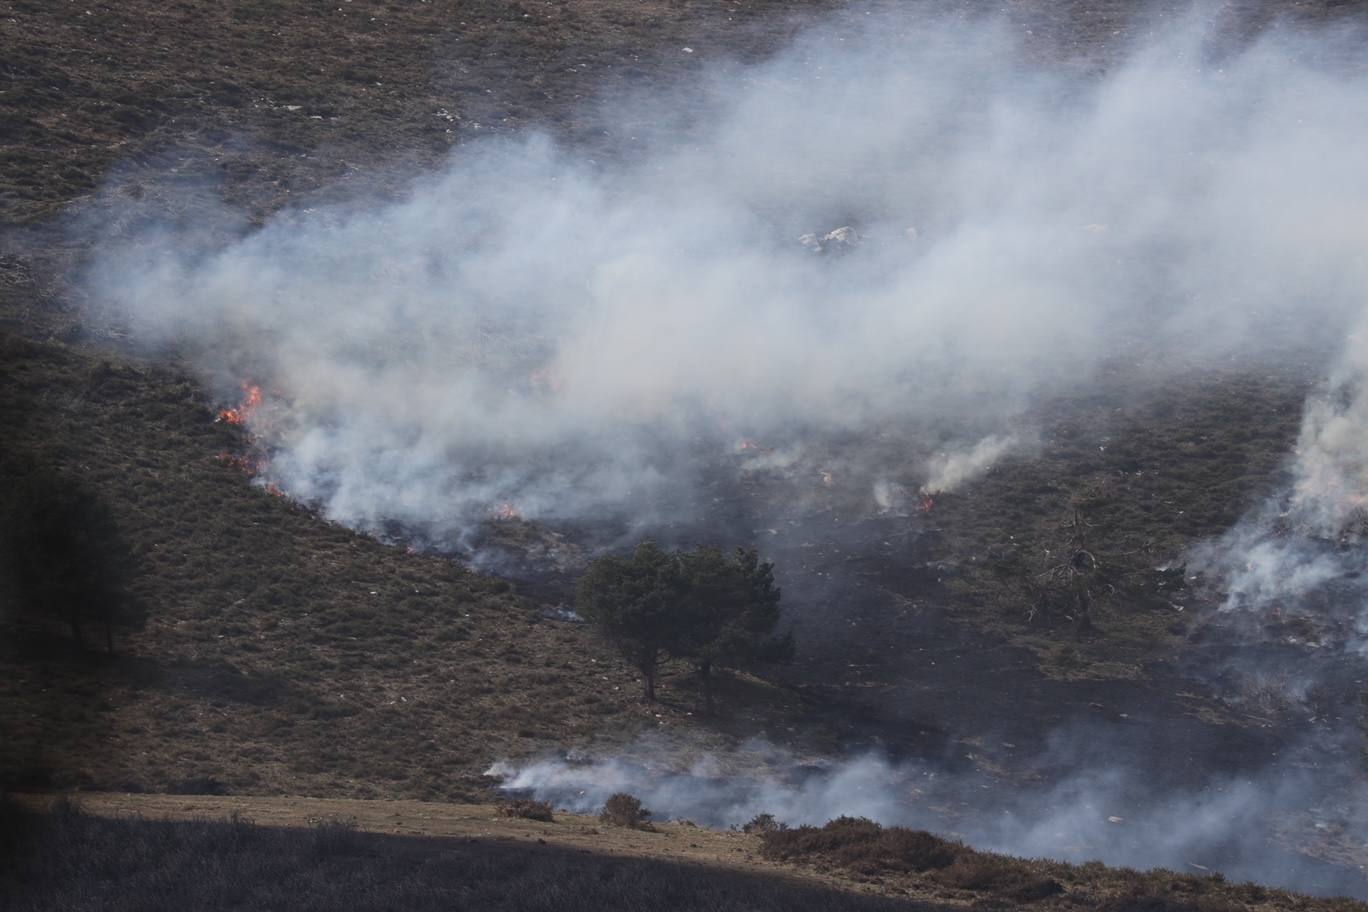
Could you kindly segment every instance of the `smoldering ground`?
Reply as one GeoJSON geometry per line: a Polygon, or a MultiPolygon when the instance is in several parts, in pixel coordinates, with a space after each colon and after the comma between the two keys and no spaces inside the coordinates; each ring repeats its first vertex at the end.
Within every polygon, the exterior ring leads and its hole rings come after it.
{"type": "MultiPolygon", "coordinates": [[[[1005,19],[946,17],[919,7],[872,17],[865,30],[814,28],[769,62],[723,66],[691,86],[657,86],[603,110],[613,154],[593,156],[537,135],[463,144],[439,172],[415,176],[403,198],[289,210],[229,238],[202,228],[236,221],[207,211],[145,229],[155,213],[121,213],[101,228],[89,288],[143,345],[177,347],[229,405],[243,380],[261,385],[266,400],[247,423],[271,458],[263,477],[330,518],[372,531],[396,527],[438,547],[471,547],[483,522],[505,510],[554,527],[605,521],[632,535],[711,514],[698,508],[705,481],[719,470],[773,473],[794,491],[738,525],[747,535],[806,512],[815,490],[859,489],[871,516],[912,511],[920,491],[967,483],[1001,458],[1030,458],[1032,404],[1095,385],[1105,364],[1142,362],[1157,377],[1206,363],[1276,364],[1290,348],[1322,352],[1330,376],[1346,336],[1363,315],[1368,89],[1358,32],[1279,27],[1232,47],[1197,14],[1158,24],[1100,75],[1029,55],[1005,19]],[[847,225],[855,231],[814,247],[798,238],[847,225]]],[[[1141,774],[1096,755],[1057,791],[1010,799],[1011,828],[991,814],[965,814],[965,833],[987,845],[1047,855],[1081,832],[1089,855],[1132,864],[1186,864],[1193,847],[1236,838],[1267,796],[1311,808],[1301,774],[1261,774],[1205,792],[1149,792],[1122,824],[1059,817],[1089,802],[1100,809],[1141,774]]],[[[1307,409],[1316,446],[1303,446],[1292,489],[1306,516],[1358,494],[1364,480],[1352,447],[1366,425],[1354,386],[1327,412],[1307,409]]],[[[859,814],[867,805],[838,782],[924,775],[877,759],[858,759],[812,780],[832,801],[772,795],[771,804],[859,814]]],[[[1224,862],[1231,874],[1269,876],[1269,857],[1240,847],[1224,862]]],[[[654,797],[650,783],[622,773],[649,802],[707,820],[694,798],[654,797]]],[[[1273,574],[1279,581],[1332,573],[1295,552],[1273,574]]],[[[1220,546],[1227,557],[1252,550],[1234,539],[1220,546]]],[[[922,806],[891,803],[916,824],[922,806]]]]}
{"type": "Polygon", "coordinates": [[[797,756],[759,740],[743,745],[732,754],[695,756],[691,762],[666,764],[660,758],[690,756],[681,745],[656,740],[618,757],[577,755],[495,765],[487,772],[511,792],[530,794],[578,813],[598,813],[609,795],[623,791],[639,797],[658,819],[682,818],[713,826],[739,826],[766,812],[787,825],[820,824],[845,814],[955,836],[982,850],[1079,862],[1095,859],[1135,868],[1164,867],[1183,872],[1219,871],[1229,877],[1325,895],[1368,896],[1368,885],[1361,868],[1318,859],[1311,849],[1331,845],[1327,855],[1360,852],[1368,833],[1368,804],[1354,777],[1323,763],[1325,744],[1308,744],[1240,776],[1213,776],[1201,787],[1169,788],[1154,769],[1116,752],[1115,740],[1094,728],[1078,727],[1056,732],[1049,747],[1027,765],[1050,774],[1009,782],[985,771],[957,771],[931,764],[894,761],[873,752],[837,760],[797,756]]]}
{"type": "Polygon", "coordinates": [[[1011,426],[1040,395],[1088,386],[1109,359],[1152,359],[1155,369],[1221,358],[1266,359],[1295,343],[1332,337],[1362,308],[1361,212],[1368,190],[1360,164],[1368,78],[1353,66],[1345,33],[1274,30],[1238,50],[1215,51],[1198,15],[1162,28],[1101,77],[1028,58],[1004,20],[946,18],[921,8],[883,15],[863,31],[814,29],[768,63],[725,66],[692,86],[657,86],[602,114],[619,154],[603,162],[538,135],[464,144],[439,173],[416,176],[402,200],[290,210],[225,242],[206,239],[207,211],[152,230],[109,231],[88,277],[93,291],[148,346],[177,343],[227,401],[247,379],[269,391],[252,428],[272,454],[268,479],[337,520],[373,530],[396,520],[449,545],[505,503],[525,517],[555,522],[614,515],[639,527],[689,514],[698,465],[750,438],[776,450],[832,435],[857,442],[881,432],[903,442],[893,465],[861,466],[871,488],[888,474],[909,486],[961,483],[1031,434],[1011,426]],[[853,222],[859,240],[817,255],[797,237],[853,222]]]}

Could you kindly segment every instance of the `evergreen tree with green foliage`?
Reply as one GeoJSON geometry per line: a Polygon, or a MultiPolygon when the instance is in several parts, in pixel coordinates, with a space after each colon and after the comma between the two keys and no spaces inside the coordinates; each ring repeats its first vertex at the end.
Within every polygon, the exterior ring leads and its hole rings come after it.
{"type": "Polygon", "coordinates": [[[592,562],[578,584],[577,605],[579,613],[603,632],[624,658],[644,676],[645,698],[654,702],[656,679],[660,663],[678,644],[682,627],[680,606],[684,596],[678,558],[649,541],[641,543],[629,559],[614,555],[602,557],[592,562]]]}
{"type": "Polygon", "coordinates": [[[781,592],[775,583],[772,562],[761,562],[755,549],[738,549],[729,557],[718,548],[702,547],[680,555],[688,602],[684,615],[687,627],[674,653],[693,662],[698,671],[707,705],[712,706],[712,672],[715,667],[743,668],[761,662],[782,662],[792,660],[794,645],[791,634],[776,635],[775,630],[781,618],[781,592]]]}
{"type": "Polygon", "coordinates": [[[774,582],[773,564],[760,561],[756,551],[739,549],[729,557],[718,548],[702,547],[686,552],[667,552],[652,542],[644,542],[630,558],[609,555],[593,562],[580,582],[578,592],[579,612],[599,629],[643,675],[647,700],[654,700],[659,664],[667,657],[690,660],[698,670],[708,706],[712,701],[712,670],[718,666],[738,668],[764,661],[785,661],[793,655],[792,637],[773,633],[781,618],[780,591],[774,582]]]}

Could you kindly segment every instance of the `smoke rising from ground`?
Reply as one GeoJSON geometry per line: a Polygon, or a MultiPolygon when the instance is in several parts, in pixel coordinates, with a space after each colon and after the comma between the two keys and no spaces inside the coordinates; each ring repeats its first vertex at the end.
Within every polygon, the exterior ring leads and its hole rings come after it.
{"type": "MultiPolygon", "coordinates": [[[[1150,770],[1123,763],[1079,764],[1079,745],[1062,736],[1051,755],[1038,758],[1040,765],[1064,764],[1074,772],[1030,787],[1007,787],[980,773],[954,773],[915,763],[896,763],[878,754],[807,763],[763,742],[747,744],[732,756],[703,756],[684,768],[664,769],[627,758],[543,759],[522,764],[498,763],[487,772],[507,790],[528,793],[574,812],[594,814],[615,791],[634,794],[661,819],[684,818],[710,826],[740,826],[763,812],[791,825],[820,825],[844,814],[956,836],[983,850],[1080,862],[1093,860],[1139,868],[1163,867],[1191,873],[1210,868],[1229,876],[1318,893],[1368,895],[1361,873],[1315,863],[1277,844],[1279,831],[1300,842],[1312,839],[1304,831],[1336,832],[1347,845],[1361,845],[1368,832],[1368,806],[1355,783],[1298,762],[1276,764],[1237,779],[1216,777],[1199,787],[1167,789],[1150,770]]],[[[1107,739],[1093,732],[1086,737],[1105,746],[1107,739]]],[[[674,752],[656,748],[650,752],[665,757],[674,752]]]]}
{"type": "Polygon", "coordinates": [[[927,467],[930,474],[923,487],[926,492],[938,493],[951,491],[980,475],[1017,446],[1019,441],[1014,437],[992,435],[982,439],[966,450],[949,453],[938,453],[929,462],[927,467]]]}
{"type": "MultiPolygon", "coordinates": [[[[1256,363],[1293,345],[1341,339],[1364,314],[1368,239],[1368,75],[1352,66],[1360,36],[1276,30],[1240,49],[1220,48],[1197,16],[1159,28],[1100,76],[1031,58],[1005,21],[939,18],[921,11],[872,17],[866,32],[814,29],[768,63],[724,67],[702,84],[655,88],[602,115],[615,154],[597,158],[537,135],[466,144],[401,198],[287,211],[224,242],[191,224],[105,237],[89,287],[147,346],[177,345],[229,403],[245,379],[266,390],[248,424],[272,455],[266,478],[336,520],[374,531],[395,523],[449,546],[500,510],[551,522],[617,518],[646,527],[690,514],[699,473],[723,454],[742,454],[737,471],[791,473],[813,487],[860,474],[873,507],[895,515],[916,508],[915,493],[962,486],[1034,438],[1021,421],[1040,397],[1089,389],[1109,361],[1145,361],[1157,372],[1232,358],[1256,363]],[[859,444],[877,437],[894,456],[872,465],[859,444]],[[800,243],[852,224],[853,240],[800,243]]],[[[1183,868],[1220,844],[1229,874],[1277,879],[1251,824],[1279,806],[1307,808],[1322,795],[1285,769],[1192,792],[1148,792],[1104,757],[1046,790],[985,805],[977,783],[868,755],[807,771],[789,757],[763,780],[725,780],[705,767],[667,777],[618,761],[503,768],[509,784],[587,810],[621,788],[667,813],[732,824],[764,811],[795,823],[851,814],[945,830],[930,807],[959,801],[975,810],[954,827],[983,848],[1183,868]]],[[[1239,604],[1301,604],[1354,566],[1338,541],[1365,491],[1368,347],[1354,336],[1326,392],[1309,403],[1290,491],[1208,553],[1239,604]],[[1287,520],[1310,533],[1287,545],[1268,531],[1287,520]]],[[[1280,882],[1320,890],[1294,871],[1280,882]]]]}
{"type": "Polygon", "coordinates": [[[1205,543],[1194,549],[1194,567],[1210,573],[1226,593],[1224,608],[1260,619],[1315,618],[1316,629],[1298,633],[1312,645],[1337,644],[1368,655],[1368,614],[1362,610],[1368,556],[1362,544],[1368,528],[1368,346],[1361,331],[1350,334],[1324,385],[1306,400],[1297,445],[1290,461],[1286,483],[1218,541],[1205,543]]]}
{"type": "Polygon", "coordinates": [[[449,543],[506,503],[524,517],[557,521],[617,515],[644,525],[689,512],[695,468],[751,437],[774,449],[823,435],[871,435],[892,429],[909,442],[898,466],[861,466],[871,486],[894,470],[908,487],[960,484],[1009,450],[1015,422],[1037,396],[1087,387],[1108,359],[1250,357],[1345,326],[1361,308],[1368,263],[1362,256],[1368,185],[1360,154],[1368,134],[1368,75],[1340,68],[1343,35],[1273,33],[1237,52],[1213,53],[1197,17],[1165,28],[1100,78],[1029,60],[1005,22],[942,19],[923,12],[877,19],[865,32],[813,30],[769,63],[725,67],[701,85],[656,88],[603,116],[618,154],[602,162],[537,135],[467,144],[397,201],[287,211],[227,242],[205,241],[193,226],[107,238],[90,285],[149,344],[180,344],[227,400],[245,378],[268,390],[251,428],[272,451],[269,480],[337,520],[374,530],[393,520],[449,543]],[[859,241],[817,253],[796,239],[853,222],[859,241]]]}

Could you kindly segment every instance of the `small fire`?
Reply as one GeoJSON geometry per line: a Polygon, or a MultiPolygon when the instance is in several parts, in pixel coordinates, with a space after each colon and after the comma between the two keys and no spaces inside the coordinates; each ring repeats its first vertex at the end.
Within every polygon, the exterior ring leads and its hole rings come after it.
{"type": "Polygon", "coordinates": [[[221,463],[235,467],[251,478],[259,474],[265,469],[268,462],[264,456],[254,452],[239,454],[233,454],[226,452],[221,452],[218,457],[221,463]]]}
{"type": "Polygon", "coordinates": [[[822,485],[829,488],[834,485],[834,477],[832,471],[822,471],[819,473],[822,485]]]}
{"type": "Polygon", "coordinates": [[[935,508],[935,500],[931,493],[927,492],[922,492],[920,496],[920,505],[922,512],[929,513],[935,508]]]}
{"type": "Polygon", "coordinates": [[[235,425],[243,425],[253,414],[262,403],[262,389],[257,385],[244,381],[242,385],[244,397],[237,407],[222,409],[215,420],[219,422],[235,425]]]}
{"type": "Polygon", "coordinates": [[[505,521],[517,520],[521,518],[520,514],[512,502],[504,500],[495,512],[494,516],[496,520],[505,521]]]}

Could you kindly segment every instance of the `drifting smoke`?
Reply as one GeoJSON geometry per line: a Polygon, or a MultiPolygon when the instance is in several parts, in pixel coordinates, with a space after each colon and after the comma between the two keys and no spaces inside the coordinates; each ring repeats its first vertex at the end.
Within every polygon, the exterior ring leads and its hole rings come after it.
{"type": "Polygon", "coordinates": [[[949,492],[984,473],[1006,454],[1018,445],[1016,437],[1003,437],[994,435],[982,439],[967,450],[950,453],[939,453],[928,463],[929,477],[922,489],[929,493],[942,493],[949,492]]]}
{"type": "MultiPolygon", "coordinates": [[[[554,522],[616,517],[647,526],[693,509],[699,474],[726,453],[739,473],[791,473],[813,487],[857,486],[881,512],[912,509],[909,492],[962,486],[1033,435],[1019,427],[1037,400],[1093,387],[1106,363],[1144,361],[1157,372],[1198,364],[1278,358],[1288,347],[1342,338],[1363,314],[1368,242],[1368,75],[1355,66],[1362,36],[1277,29],[1238,49],[1218,50],[1196,16],[1161,29],[1099,76],[1032,60],[1004,21],[940,19],[923,9],[875,18],[863,34],[816,29],[765,64],[727,66],[694,86],[657,89],[604,117],[618,152],[607,165],[540,135],[467,144],[397,201],[287,211],[223,244],[188,226],[109,239],[90,275],[91,289],[149,345],[177,345],[227,398],[247,379],[269,392],[244,422],[270,452],[269,480],[333,519],[373,531],[395,521],[442,544],[460,544],[475,525],[499,514],[554,522]],[[857,458],[867,440],[886,458],[857,458]],[[691,111],[685,124],[661,112],[691,111]]],[[[1243,838],[1263,813],[1308,804],[1301,774],[1285,770],[1208,789],[1126,799],[1138,777],[1100,761],[1036,795],[1005,800],[990,814],[973,783],[867,755],[814,771],[780,759],[787,771],[759,780],[727,780],[702,767],[668,777],[620,762],[498,768],[509,786],[591,810],[612,790],[631,790],[662,812],[733,824],[764,810],[795,823],[851,814],[945,830],[931,808],[960,800],[975,810],[953,827],[980,845],[1025,853],[1185,867],[1201,847],[1222,844],[1226,871],[1320,890],[1243,838]]],[[[1309,404],[1290,494],[1207,553],[1237,601],[1303,600],[1346,571],[1339,538],[1365,492],[1368,344],[1355,337],[1327,394],[1309,404]],[[1309,534],[1287,546],[1268,531],[1287,518],[1309,534]]]]}
{"type": "Polygon", "coordinates": [[[523,517],[548,521],[614,517],[644,525],[689,514],[697,472],[745,436],[781,452],[799,441],[890,436],[906,442],[894,464],[859,466],[868,491],[881,478],[934,488],[963,484],[1012,447],[1011,428],[1038,398],[1095,383],[1099,366],[1119,357],[1190,364],[1218,357],[1252,358],[1339,329],[1361,307],[1368,262],[1362,255],[1368,184],[1360,155],[1368,138],[1368,77],[1342,67],[1344,35],[1271,33],[1239,51],[1214,55],[1196,19],[1166,29],[1100,77],[1029,60],[1004,22],[940,19],[925,11],[879,18],[861,35],[814,30],[768,63],[725,67],[694,86],[659,89],[604,118],[619,154],[607,165],[539,136],[467,144],[396,202],[288,211],[226,243],[206,241],[194,225],[108,240],[89,279],[94,291],[150,345],[177,344],[226,395],[246,378],[274,394],[247,424],[271,454],[268,480],[336,520],[374,531],[393,521],[450,544],[508,503],[523,517]],[[817,254],[797,239],[855,220],[859,241],[817,254]],[[694,111],[684,126],[656,112],[694,111]]]}
{"type": "Polygon", "coordinates": [[[1295,461],[1291,508],[1303,522],[1322,535],[1337,535],[1354,522],[1363,519],[1368,502],[1368,340],[1359,332],[1351,335],[1325,391],[1311,398],[1306,404],[1295,461]]]}
{"type": "Polygon", "coordinates": [[[1305,402],[1297,447],[1290,462],[1288,482],[1217,541],[1195,548],[1193,567],[1210,573],[1226,593],[1224,608],[1260,619],[1299,616],[1315,619],[1315,631],[1300,631],[1300,638],[1312,645],[1336,644],[1368,655],[1368,612],[1363,611],[1368,555],[1363,538],[1368,529],[1368,368],[1368,348],[1361,333],[1350,334],[1327,382],[1305,402]]]}
{"type": "MultiPolygon", "coordinates": [[[[1233,878],[1253,880],[1319,893],[1368,895],[1368,886],[1359,872],[1317,863],[1279,846],[1276,839],[1290,830],[1333,831],[1349,846],[1361,846],[1368,833],[1368,805],[1352,782],[1290,763],[1195,788],[1160,788],[1151,771],[1115,763],[1088,765],[1047,785],[1009,789],[978,773],[954,773],[868,754],[835,762],[807,763],[765,743],[750,743],[731,757],[704,756],[685,769],[667,770],[627,758],[544,759],[523,764],[497,763],[485,774],[499,779],[504,790],[529,794],[576,813],[597,813],[614,792],[634,794],[660,819],[684,818],[710,826],[738,826],[765,812],[790,825],[818,825],[842,815],[866,817],[886,825],[901,825],[961,837],[977,848],[1027,857],[1046,857],[1079,862],[1095,859],[1140,868],[1163,867],[1181,871],[1218,870],[1233,878]]],[[[1078,746],[1068,742],[1039,760],[1045,765],[1061,761],[1077,768],[1078,746]]],[[[656,746],[650,753],[670,756],[656,746]]]]}

